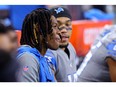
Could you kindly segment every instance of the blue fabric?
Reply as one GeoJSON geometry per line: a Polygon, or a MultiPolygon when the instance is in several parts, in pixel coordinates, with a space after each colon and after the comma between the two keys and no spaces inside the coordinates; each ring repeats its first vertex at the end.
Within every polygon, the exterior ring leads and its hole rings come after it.
{"type": "Polygon", "coordinates": [[[50,64],[51,64],[51,66],[55,68],[56,71],[58,69],[57,65],[56,58],[55,59],[53,53],[49,50],[48,49],[45,55],[45,56],[50,64]]]}
{"type": "Polygon", "coordinates": [[[38,50],[29,46],[21,46],[18,50],[18,54],[17,58],[20,58],[21,55],[26,52],[30,54],[34,54],[32,56],[34,55],[36,59],[37,59],[40,66],[40,69],[39,72],[40,70],[39,75],[40,82],[54,82],[55,81],[54,78],[53,73],[51,71],[47,61],[46,58],[45,58],[42,56],[41,55],[38,51],[38,50]]]}

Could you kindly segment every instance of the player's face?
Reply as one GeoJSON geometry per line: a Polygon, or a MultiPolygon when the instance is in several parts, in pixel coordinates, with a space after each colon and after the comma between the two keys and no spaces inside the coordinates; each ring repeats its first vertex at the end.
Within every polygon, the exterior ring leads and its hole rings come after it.
{"type": "Polygon", "coordinates": [[[60,40],[59,32],[57,24],[57,21],[54,16],[51,16],[52,26],[53,32],[52,33],[48,35],[48,47],[53,50],[57,50],[59,47],[59,43],[61,39],[60,40]]]}
{"type": "Polygon", "coordinates": [[[66,17],[59,17],[58,19],[57,17],[58,26],[61,34],[62,40],[61,39],[60,43],[61,46],[65,46],[69,43],[69,39],[70,37],[72,32],[72,28],[71,19],[66,17]]]}
{"type": "Polygon", "coordinates": [[[14,32],[16,31],[9,31],[8,34],[8,36],[10,40],[10,50],[13,52],[15,52],[18,46],[17,37],[16,33],[14,32]]]}

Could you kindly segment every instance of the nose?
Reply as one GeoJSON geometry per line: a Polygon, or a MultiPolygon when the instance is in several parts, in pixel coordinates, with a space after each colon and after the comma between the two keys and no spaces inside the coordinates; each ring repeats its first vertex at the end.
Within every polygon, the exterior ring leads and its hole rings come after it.
{"type": "Polygon", "coordinates": [[[60,34],[61,33],[59,29],[57,27],[56,32],[59,36],[60,34]]]}
{"type": "Polygon", "coordinates": [[[55,30],[57,34],[58,33],[60,32],[57,26],[55,30]]]}
{"type": "Polygon", "coordinates": [[[59,26],[59,29],[61,33],[67,33],[67,26],[65,24],[61,24],[63,25],[59,26]]]}
{"type": "Polygon", "coordinates": [[[61,29],[60,32],[61,33],[67,33],[67,29],[65,27],[61,29]]]}

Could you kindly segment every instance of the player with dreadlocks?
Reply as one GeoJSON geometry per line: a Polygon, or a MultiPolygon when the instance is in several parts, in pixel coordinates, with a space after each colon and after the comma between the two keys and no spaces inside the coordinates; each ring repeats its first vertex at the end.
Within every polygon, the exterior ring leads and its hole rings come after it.
{"type": "Polygon", "coordinates": [[[28,82],[51,82],[55,81],[51,70],[49,64],[44,56],[48,48],[55,50],[58,49],[59,45],[60,38],[59,35],[59,31],[57,27],[57,22],[55,18],[50,12],[49,10],[42,8],[40,8],[33,11],[25,17],[23,24],[22,30],[21,41],[20,40],[21,46],[18,50],[18,54],[17,58],[21,65],[21,69],[18,74],[18,79],[19,81],[28,82]]]}

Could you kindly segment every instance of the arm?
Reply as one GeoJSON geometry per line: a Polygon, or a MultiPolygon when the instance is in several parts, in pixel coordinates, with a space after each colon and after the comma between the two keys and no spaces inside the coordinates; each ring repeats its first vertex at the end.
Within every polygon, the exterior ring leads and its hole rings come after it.
{"type": "Polygon", "coordinates": [[[115,29],[109,33],[105,35],[106,36],[102,38],[101,41],[104,46],[105,46],[107,51],[105,52],[107,52],[106,56],[107,54],[106,59],[107,57],[106,62],[108,64],[109,72],[111,79],[111,81],[116,81],[116,29],[114,28],[111,29],[115,29]]]}
{"type": "Polygon", "coordinates": [[[116,82],[116,61],[111,58],[107,58],[107,63],[109,67],[110,76],[112,81],[115,82],[116,82]]]}
{"type": "Polygon", "coordinates": [[[19,59],[20,60],[18,60],[21,65],[21,67],[18,74],[18,81],[21,82],[38,82],[39,80],[38,76],[39,74],[39,65],[37,61],[34,57],[35,56],[30,55],[32,54],[26,53],[22,55],[19,59]]]}

